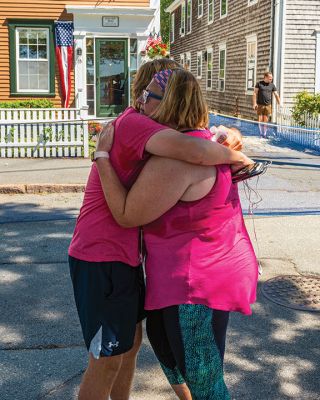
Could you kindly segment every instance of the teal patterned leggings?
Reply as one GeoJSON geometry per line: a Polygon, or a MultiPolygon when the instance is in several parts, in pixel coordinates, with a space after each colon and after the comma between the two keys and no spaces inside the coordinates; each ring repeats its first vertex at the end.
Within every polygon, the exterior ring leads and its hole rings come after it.
{"type": "Polygon", "coordinates": [[[224,382],[220,353],[216,345],[212,328],[212,320],[213,310],[203,305],[193,305],[186,304],[164,308],[165,309],[148,312],[147,319],[147,331],[149,340],[165,374],[170,384],[175,384],[186,383],[190,389],[193,400],[229,400],[230,396],[224,382]]]}

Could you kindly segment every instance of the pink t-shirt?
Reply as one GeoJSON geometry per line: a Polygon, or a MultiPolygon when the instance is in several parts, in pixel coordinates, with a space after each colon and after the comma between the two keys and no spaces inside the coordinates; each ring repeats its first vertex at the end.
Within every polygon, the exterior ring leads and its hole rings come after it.
{"type": "MultiPolygon", "coordinates": [[[[226,165],[219,165],[217,169],[216,181],[210,193],[200,200],[191,202],[179,201],[176,206],[171,209],[155,221],[147,225],[143,229],[147,252],[146,267],[146,302],[144,307],[148,310],[157,309],[180,304],[203,304],[211,308],[229,311],[239,311],[245,314],[251,314],[250,304],[255,301],[258,272],[258,265],[254,251],[244,223],[237,185],[232,184],[230,167],[226,165]]],[[[196,131],[190,134],[208,139],[212,136],[206,131],[196,131]]]]}
{"type": "MultiPolygon", "coordinates": [[[[136,267],[140,262],[139,251],[139,228],[123,228],[118,225],[112,216],[104,197],[97,168],[94,162],[87,183],[83,202],[69,249],[69,255],[81,260],[95,262],[120,261],[136,267]]],[[[136,179],[150,155],[145,153],[145,146],[150,137],[166,127],[140,114],[130,106],[125,112],[118,117],[115,123],[115,134],[113,146],[110,155],[111,162],[119,178],[126,188],[130,188],[136,179]]]]}

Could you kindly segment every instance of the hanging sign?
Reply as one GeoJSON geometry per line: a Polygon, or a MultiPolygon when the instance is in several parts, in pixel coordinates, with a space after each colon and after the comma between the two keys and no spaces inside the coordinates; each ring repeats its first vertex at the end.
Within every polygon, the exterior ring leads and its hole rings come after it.
{"type": "Polygon", "coordinates": [[[119,25],[119,17],[117,16],[103,16],[102,19],[102,26],[105,27],[118,27],[119,25]]]}

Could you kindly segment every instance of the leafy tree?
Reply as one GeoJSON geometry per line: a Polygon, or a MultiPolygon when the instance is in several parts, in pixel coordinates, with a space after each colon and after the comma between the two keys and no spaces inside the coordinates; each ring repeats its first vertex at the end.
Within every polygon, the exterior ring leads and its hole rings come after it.
{"type": "Polygon", "coordinates": [[[170,14],[166,12],[165,13],[165,9],[174,1],[172,0],[160,0],[160,20],[161,34],[163,42],[169,44],[169,36],[170,24],[169,26],[170,20],[170,14]]]}

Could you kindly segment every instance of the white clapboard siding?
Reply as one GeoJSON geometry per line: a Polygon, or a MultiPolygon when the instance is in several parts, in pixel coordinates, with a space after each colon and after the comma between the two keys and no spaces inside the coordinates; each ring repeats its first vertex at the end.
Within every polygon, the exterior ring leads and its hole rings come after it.
{"type": "Polygon", "coordinates": [[[80,109],[0,109],[0,158],[23,157],[76,157],[89,157],[87,107],[80,109]]]}
{"type": "Polygon", "coordinates": [[[305,90],[311,93],[315,93],[315,76],[316,54],[316,38],[313,31],[320,29],[320,0],[286,0],[285,21],[284,61],[283,68],[283,83],[281,97],[284,104],[289,107],[293,105],[294,96],[300,92],[305,90]]]}

